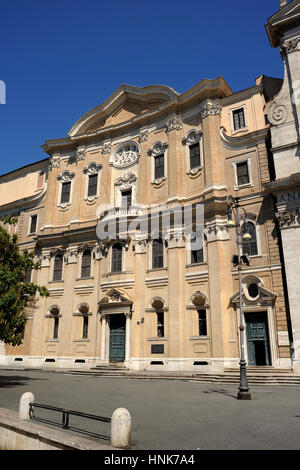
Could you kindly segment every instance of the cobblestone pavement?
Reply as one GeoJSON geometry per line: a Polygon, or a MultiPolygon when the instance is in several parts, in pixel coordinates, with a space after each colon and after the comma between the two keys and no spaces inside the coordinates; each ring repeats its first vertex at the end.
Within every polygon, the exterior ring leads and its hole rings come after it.
{"type": "MultiPolygon", "coordinates": [[[[36,402],[75,410],[110,417],[116,408],[123,407],[128,409],[132,417],[132,449],[191,450],[239,450],[265,450],[300,449],[300,386],[251,386],[252,401],[241,401],[236,399],[237,385],[223,385],[203,384],[191,381],[174,380],[113,378],[75,376],[47,371],[6,370],[0,369],[0,406],[9,409],[18,410],[19,399],[26,390],[34,393],[36,402]]],[[[72,417],[69,422],[77,427],[109,436],[109,424],[72,417]]],[[[41,417],[60,421],[60,415],[50,412],[45,413],[41,410],[36,413],[41,417]]]]}

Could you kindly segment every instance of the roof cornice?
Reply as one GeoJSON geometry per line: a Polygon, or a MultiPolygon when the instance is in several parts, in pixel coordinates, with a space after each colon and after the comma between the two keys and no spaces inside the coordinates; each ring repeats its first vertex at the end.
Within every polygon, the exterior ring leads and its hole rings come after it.
{"type": "Polygon", "coordinates": [[[66,150],[70,148],[74,148],[80,143],[85,143],[96,138],[105,138],[108,134],[111,138],[112,133],[126,130],[133,127],[141,127],[151,120],[160,119],[165,115],[179,111],[181,106],[188,104],[191,100],[198,100],[199,104],[206,99],[221,99],[232,94],[230,87],[226,82],[222,76],[212,80],[208,79],[204,79],[192,88],[180,95],[171,88],[161,85],[157,85],[141,88],[128,85],[123,85],[102,104],[94,108],[77,121],[66,138],[46,140],[42,148],[45,152],[50,154],[61,149],[66,150]],[[143,99],[156,91],[156,93],[163,90],[168,96],[168,101],[162,104],[152,111],[147,111],[121,123],[105,127],[90,133],[80,131],[88,129],[87,125],[93,125],[100,120],[105,115],[112,112],[118,101],[118,107],[123,101],[126,93],[134,93],[138,90],[143,99]]]}
{"type": "Polygon", "coordinates": [[[270,43],[272,47],[279,47],[281,39],[284,33],[295,26],[299,26],[300,12],[300,0],[292,0],[273,15],[270,17],[265,25],[265,28],[269,38],[270,43]]]}

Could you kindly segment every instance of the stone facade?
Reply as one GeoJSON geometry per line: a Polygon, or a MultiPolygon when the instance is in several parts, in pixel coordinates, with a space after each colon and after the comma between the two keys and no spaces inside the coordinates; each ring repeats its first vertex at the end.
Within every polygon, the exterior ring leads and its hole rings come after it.
{"type": "Polygon", "coordinates": [[[268,118],[271,124],[271,142],[274,161],[275,177],[273,181],[265,185],[266,189],[272,193],[276,200],[276,217],[280,228],[286,275],[288,300],[291,323],[291,340],[293,344],[293,365],[294,369],[300,370],[300,342],[299,291],[298,286],[300,282],[300,227],[299,223],[300,193],[299,135],[300,103],[299,95],[300,85],[300,2],[295,0],[288,2],[281,2],[281,9],[269,19],[266,27],[272,47],[280,47],[281,54],[285,70],[283,83],[279,92],[268,105],[268,118]]]}
{"type": "MultiPolygon", "coordinates": [[[[35,187],[31,175],[45,165],[45,161],[0,177],[0,184],[11,197],[7,204],[1,199],[0,214],[16,210],[20,218],[18,230],[21,248],[33,248],[42,267],[32,275],[37,284],[46,285],[51,295],[46,299],[37,299],[26,327],[23,346],[10,348],[0,356],[1,364],[14,364],[20,360],[25,367],[86,367],[119,362],[134,370],[170,370],[221,371],[228,367],[237,367],[239,362],[239,335],[238,272],[231,259],[237,252],[235,235],[226,228],[228,195],[238,196],[253,232],[252,245],[243,249],[250,254],[250,266],[243,266],[243,308],[247,324],[252,327],[259,315],[264,326],[265,353],[251,352],[252,365],[264,363],[276,368],[291,367],[287,319],[273,199],[262,186],[271,180],[267,147],[268,125],[265,120],[266,96],[261,76],[253,87],[234,94],[224,79],[204,80],[181,95],[168,86],[151,86],[143,88],[123,85],[108,99],[78,120],[65,139],[47,140],[43,148],[48,155],[45,186],[36,205],[27,206],[27,201],[34,199],[35,187]],[[204,222],[203,249],[192,250],[189,239],[173,221],[162,241],[156,244],[147,227],[134,223],[147,220],[153,207],[164,204],[168,210],[199,204],[204,207],[204,222]],[[125,217],[134,229],[120,240],[117,236],[106,236],[99,232],[99,223],[118,220],[121,225],[125,217]],[[27,174],[28,184],[21,186],[31,193],[14,196],[12,181],[21,173],[27,174]],[[36,214],[39,218],[35,234],[28,234],[29,216],[36,214]],[[250,295],[251,287],[257,289],[257,296],[250,295]]],[[[118,233],[126,233],[126,225],[118,233]]],[[[156,212],[157,222],[162,217],[156,212]]]]}

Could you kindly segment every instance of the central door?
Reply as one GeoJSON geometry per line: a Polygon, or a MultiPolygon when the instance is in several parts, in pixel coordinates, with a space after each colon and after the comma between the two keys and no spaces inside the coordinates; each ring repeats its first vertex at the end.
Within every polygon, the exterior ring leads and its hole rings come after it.
{"type": "Polygon", "coordinates": [[[121,314],[110,315],[110,338],[109,361],[112,362],[124,362],[125,358],[125,331],[126,319],[125,315],[121,314]]]}
{"type": "Polygon", "coordinates": [[[256,313],[249,313],[245,314],[247,340],[248,362],[249,365],[258,366],[267,366],[271,365],[270,354],[270,350],[268,330],[267,313],[265,312],[260,312],[256,313]]]}

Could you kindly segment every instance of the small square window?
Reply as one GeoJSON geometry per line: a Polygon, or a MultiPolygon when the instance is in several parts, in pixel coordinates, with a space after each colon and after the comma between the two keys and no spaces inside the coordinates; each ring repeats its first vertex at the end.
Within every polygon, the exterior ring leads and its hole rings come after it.
{"type": "Polygon", "coordinates": [[[246,127],[245,121],[245,117],[244,108],[240,108],[240,109],[235,110],[232,112],[233,118],[233,122],[234,130],[238,130],[246,127]]]}
{"type": "Polygon", "coordinates": [[[248,163],[247,161],[243,161],[245,162],[236,163],[237,181],[238,186],[242,185],[247,184],[250,182],[249,176],[249,172],[248,163]]]}

